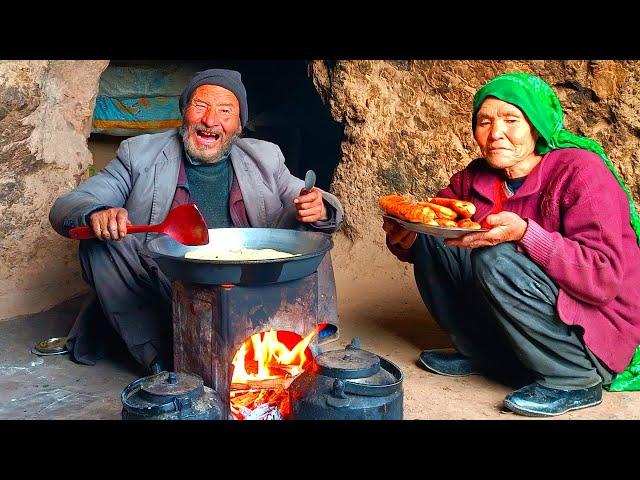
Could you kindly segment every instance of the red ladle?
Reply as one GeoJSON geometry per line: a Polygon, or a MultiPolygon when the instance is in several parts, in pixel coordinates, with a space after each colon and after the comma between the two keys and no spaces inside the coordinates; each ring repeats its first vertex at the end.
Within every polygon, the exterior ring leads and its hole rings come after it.
{"type": "MultiPolygon", "coordinates": [[[[204,219],[195,204],[185,204],[177,207],[170,211],[165,219],[162,223],[154,225],[127,225],[127,233],[158,233],[167,235],[174,239],[180,243],[191,246],[204,245],[209,243],[209,238],[207,226],[204,219]]],[[[74,228],[69,231],[70,237],[77,240],[81,240],[95,238],[93,228],[84,226],[74,228]]]]}

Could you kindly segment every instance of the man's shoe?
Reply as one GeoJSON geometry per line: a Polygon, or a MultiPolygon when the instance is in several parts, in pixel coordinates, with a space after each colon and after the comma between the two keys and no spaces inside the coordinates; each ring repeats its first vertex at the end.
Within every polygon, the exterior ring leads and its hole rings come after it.
{"type": "Polygon", "coordinates": [[[447,376],[459,376],[478,375],[480,373],[469,358],[455,351],[429,350],[425,350],[420,354],[419,359],[422,364],[429,370],[436,373],[447,376]]]}
{"type": "Polygon", "coordinates": [[[532,383],[508,395],[504,401],[505,407],[518,414],[526,416],[556,416],[574,410],[595,406],[602,402],[602,387],[600,383],[592,387],[574,390],[563,390],[545,387],[537,383],[532,383]]]}

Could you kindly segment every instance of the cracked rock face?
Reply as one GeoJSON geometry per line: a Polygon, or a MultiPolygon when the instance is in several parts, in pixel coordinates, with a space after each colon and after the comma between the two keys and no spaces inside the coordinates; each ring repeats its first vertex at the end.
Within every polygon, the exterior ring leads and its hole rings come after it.
{"type": "Polygon", "coordinates": [[[333,178],[332,190],[342,201],[349,216],[343,233],[352,241],[365,240],[379,246],[384,244],[376,197],[384,194],[412,192],[419,196],[431,195],[446,184],[451,174],[460,169],[479,154],[471,132],[472,98],[478,88],[497,74],[513,71],[526,71],[540,76],[552,86],[560,98],[565,114],[565,127],[578,134],[589,136],[599,141],[631,190],[637,203],[640,199],[640,61],[406,61],[314,61],[309,68],[316,87],[335,120],[344,122],[345,130],[341,160],[333,178]]]}
{"type": "Polygon", "coordinates": [[[51,228],[48,221],[49,208],[57,196],[71,189],[86,177],[92,158],[86,144],[101,72],[107,67],[109,61],[1,61],[0,66],[0,319],[42,310],[84,290],[76,255],[78,245],[57,235],[51,228]]]}

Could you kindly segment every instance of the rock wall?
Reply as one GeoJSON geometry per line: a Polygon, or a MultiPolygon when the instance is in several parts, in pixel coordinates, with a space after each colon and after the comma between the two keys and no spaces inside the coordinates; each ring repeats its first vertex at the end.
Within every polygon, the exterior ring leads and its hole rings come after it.
{"type": "Polygon", "coordinates": [[[498,74],[510,71],[526,71],[540,76],[552,86],[560,98],[565,114],[565,127],[576,133],[592,137],[600,142],[632,191],[636,200],[640,199],[640,61],[583,61],[315,61],[309,67],[316,86],[335,119],[345,123],[345,136],[340,164],[336,170],[331,190],[342,200],[349,215],[344,233],[351,240],[368,239],[377,243],[382,241],[377,203],[378,195],[395,192],[428,195],[446,185],[451,174],[480,154],[472,135],[470,118],[473,96],[479,87],[498,74]]]}
{"type": "Polygon", "coordinates": [[[77,260],[77,244],[57,235],[48,223],[48,211],[56,197],[79,184],[86,176],[87,169],[92,162],[86,140],[90,132],[90,123],[98,87],[99,77],[109,61],[1,61],[0,66],[0,319],[42,310],[85,290],[77,260]]]}

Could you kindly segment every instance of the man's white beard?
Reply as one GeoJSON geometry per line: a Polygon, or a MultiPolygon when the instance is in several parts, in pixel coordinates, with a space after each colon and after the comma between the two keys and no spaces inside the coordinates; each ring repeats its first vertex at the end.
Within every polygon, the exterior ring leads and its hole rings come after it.
{"type": "Polygon", "coordinates": [[[214,164],[221,160],[224,156],[228,154],[234,142],[240,137],[238,133],[235,134],[226,141],[217,152],[208,152],[205,148],[205,150],[198,149],[190,140],[189,135],[189,129],[183,125],[180,129],[180,133],[182,138],[184,147],[191,160],[197,163],[206,164],[214,164]]]}

